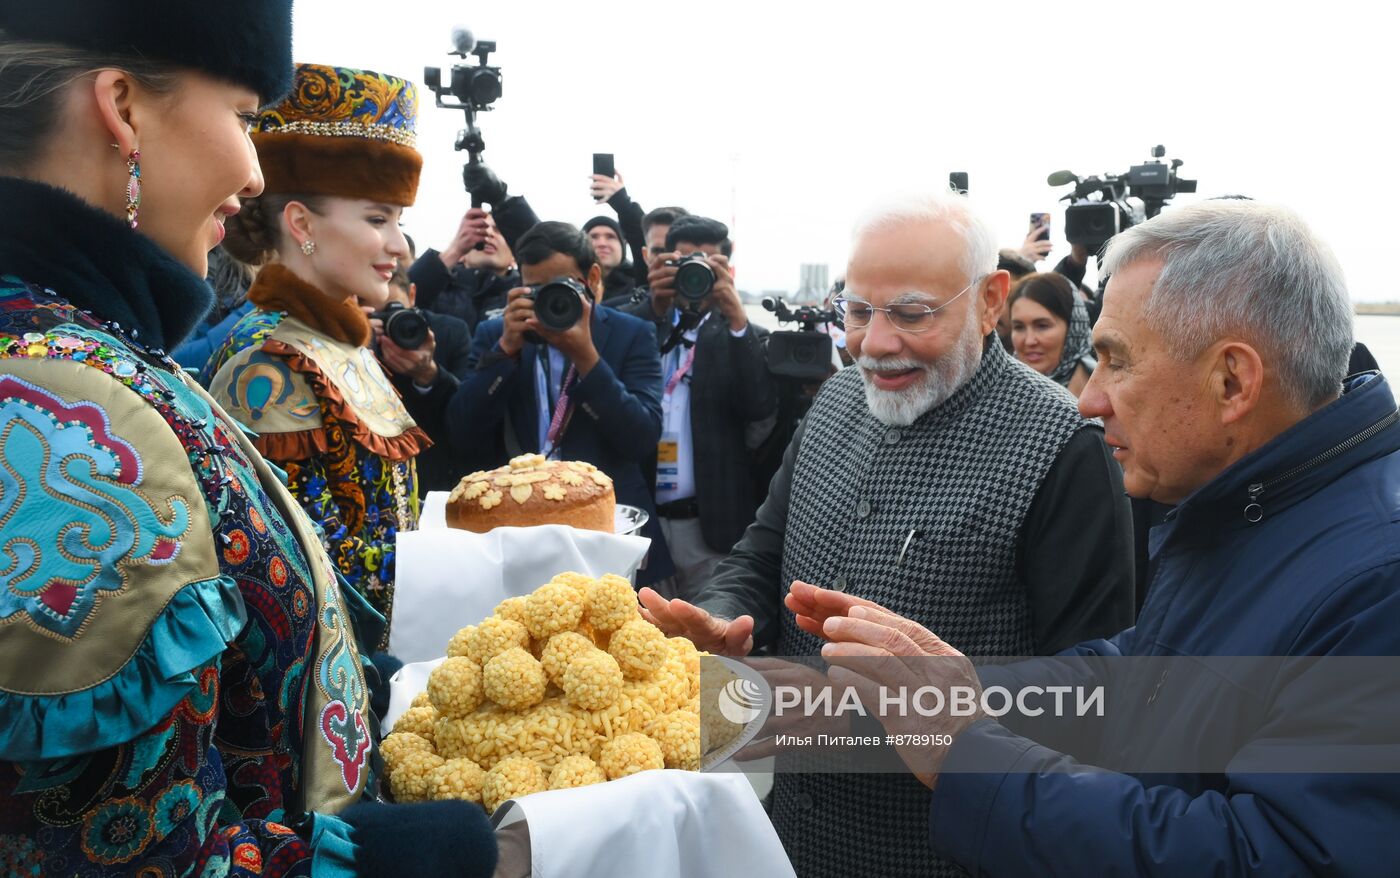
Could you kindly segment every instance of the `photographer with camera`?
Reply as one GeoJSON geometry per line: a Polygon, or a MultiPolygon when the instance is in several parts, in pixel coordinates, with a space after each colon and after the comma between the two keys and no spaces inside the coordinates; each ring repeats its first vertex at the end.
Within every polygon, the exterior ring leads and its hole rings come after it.
{"type": "Polygon", "coordinates": [[[440,314],[416,308],[416,291],[401,266],[391,280],[389,300],[381,312],[361,301],[373,334],[372,345],[386,369],[408,412],[434,443],[416,458],[420,496],[432,491],[450,491],[460,479],[462,468],[451,452],[445,415],[448,402],[470,370],[471,330],[465,322],[449,314],[440,314]]]}
{"type": "Polygon", "coordinates": [[[422,308],[440,314],[450,315],[463,321],[472,329],[490,313],[504,308],[506,296],[509,290],[519,285],[519,275],[515,268],[514,255],[491,214],[479,208],[471,208],[465,214],[449,245],[441,252],[430,248],[411,265],[407,278],[417,289],[417,296],[422,308]]]}
{"type": "Polygon", "coordinates": [[[620,309],[655,322],[663,364],[662,433],[656,452],[657,511],[677,570],[673,596],[687,596],[700,587],[753,521],[759,501],[752,478],[752,456],[746,442],[748,425],[771,417],[777,405],[774,384],[764,360],[764,330],[750,324],[736,290],[727,256],[732,250],[725,224],[704,217],[681,217],[670,226],[663,251],[653,255],[647,296],[620,309]]]}
{"type": "Polygon", "coordinates": [[[592,462],[613,479],[617,502],[645,509],[652,517],[641,533],[654,543],[638,581],[649,583],[670,575],[671,565],[657,520],[650,485],[643,475],[643,465],[653,457],[660,436],[662,383],[660,363],[650,323],[596,304],[602,290],[602,271],[586,238],[574,225],[544,221],[521,237],[516,247],[524,286],[511,290],[505,314],[479,324],[472,344],[471,369],[447,407],[448,431],[457,454],[482,469],[493,468],[522,453],[541,453],[550,458],[592,462]]]}

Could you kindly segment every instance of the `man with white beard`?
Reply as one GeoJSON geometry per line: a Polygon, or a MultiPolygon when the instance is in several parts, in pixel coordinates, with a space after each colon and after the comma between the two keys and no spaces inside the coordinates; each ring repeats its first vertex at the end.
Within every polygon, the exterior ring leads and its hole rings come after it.
{"type": "MultiPolygon", "coordinates": [[[[692,604],[641,590],[646,615],[661,627],[715,653],[744,656],[756,647],[779,656],[820,655],[821,641],[797,626],[782,604],[794,579],[848,592],[933,627],[960,652],[977,657],[1044,654],[1132,625],[1134,603],[1131,519],[1120,468],[1110,455],[1099,423],[1083,419],[1065,389],[1012,359],[992,333],[1008,292],[1009,275],[997,269],[996,237],[960,195],[943,193],[903,199],[873,210],[857,224],[842,298],[848,348],[856,363],[827,381],[795,436],[756,520],[692,604]]],[[[780,767],[773,793],[772,818],[799,876],[914,876],[963,874],[956,866],[935,856],[927,841],[930,791],[907,774],[784,774],[780,767]]]]}

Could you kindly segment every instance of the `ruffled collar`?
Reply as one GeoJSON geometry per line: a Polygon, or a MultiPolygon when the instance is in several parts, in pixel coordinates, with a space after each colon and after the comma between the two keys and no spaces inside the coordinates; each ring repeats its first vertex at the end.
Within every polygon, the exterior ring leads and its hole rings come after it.
{"type": "Polygon", "coordinates": [[[359,347],[367,346],[372,336],[371,328],[366,316],[355,301],[332,298],[302,279],[284,265],[273,263],[262,268],[248,293],[249,300],[264,311],[281,311],[333,339],[359,347]]]}
{"type": "Polygon", "coordinates": [[[147,237],[129,228],[123,221],[64,190],[20,178],[0,177],[0,273],[44,288],[100,318],[137,330],[137,338],[149,347],[169,350],[178,345],[204,318],[214,303],[214,294],[206,282],[147,237]]]}

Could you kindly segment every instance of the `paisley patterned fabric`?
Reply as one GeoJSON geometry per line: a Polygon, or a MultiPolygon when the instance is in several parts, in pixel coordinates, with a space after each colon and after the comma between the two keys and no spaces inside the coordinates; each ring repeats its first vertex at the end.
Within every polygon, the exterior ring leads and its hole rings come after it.
{"type": "Polygon", "coordinates": [[[278,312],[254,310],[237,325],[209,365],[218,371],[210,385],[214,397],[235,417],[244,417],[258,436],[255,443],[264,455],[287,471],[289,488],[311,519],[321,527],[323,543],[337,570],[380,614],[391,620],[397,534],[416,527],[419,512],[417,480],[413,457],[419,445],[407,441],[421,434],[370,351],[348,346],[278,312]],[[303,390],[284,390],[290,386],[311,388],[317,408],[313,417],[303,412],[303,390]],[[250,369],[269,374],[275,363],[278,379],[248,379],[250,369]]]}
{"type": "MultiPolygon", "coordinates": [[[[66,714],[50,710],[114,654],[130,659],[106,685],[118,687],[83,739],[61,757],[35,758],[0,730],[0,866],[3,874],[80,876],[309,875],[312,853],[307,841],[283,824],[306,811],[337,812],[370,789],[371,725],[361,654],[338,583],[306,517],[236,426],[201,390],[52,295],[7,279],[0,281],[0,531],[0,706],[0,717],[40,717],[43,738],[63,739],[66,714]],[[178,588],[177,600],[208,583],[228,583],[227,631],[187,627],[189,605],[172,603],[161,589],[178,588]],[[135,655],[105,627],[154,613],[135,655]],[[139,719],[155,693],[174,690],[179,696],[150,723],[139,719]],[[55,695],[11,684],[12,672],[44,683],[55,695]],[[45,648],[73,656],[69,661],[38,661],[45,648]],[[200,647],[209,657],[181,666],[200,647]]],[[[220,607],[202,606],[214,620],[220,607]]]]}
{"type": "Polygon", "coordinates": [[[313,64],[298,64],[293,90],[285,100],[262,113],[256,126],[258,132],[300,132],[340,136],[358,136],[413,146],[418,105],[418,91],[414,84],[399,78],[368,71],[313,64]]]}

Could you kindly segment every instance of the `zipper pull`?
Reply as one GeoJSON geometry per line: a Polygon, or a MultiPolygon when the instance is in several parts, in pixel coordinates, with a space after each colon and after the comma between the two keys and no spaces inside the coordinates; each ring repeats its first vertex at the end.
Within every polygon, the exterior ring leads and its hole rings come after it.
{"type": "Polygon", "coordinates": [[[1247,522],[1255,524],[1261,521],[1264,513],[1262,506],[1258,501],[1264,492],[1264,483],[1254,483],[1249,486],[1248,490],[1250,502],[1245,508],[1244,515],[1247,522]]]}

